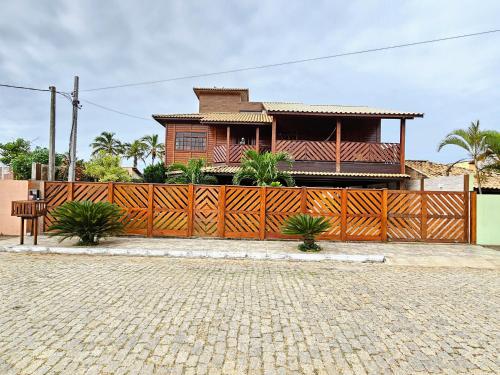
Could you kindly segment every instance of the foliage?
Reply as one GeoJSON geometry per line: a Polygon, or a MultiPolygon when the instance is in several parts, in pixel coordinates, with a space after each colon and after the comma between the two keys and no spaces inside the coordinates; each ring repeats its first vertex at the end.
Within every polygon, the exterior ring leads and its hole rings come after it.
{"type": "Polygon", "coordinates": [[[100,239],[106,237],[116,235],[123,233],[123,224],[121,220],[123,213],[122,209],[117,205],[106,202],[102,202],[94,203],[90,201],[70,201],[54,209],[51,214],[55,220],[54,224],[48,228],[50,236],[57,236],[61,237],[60,241],[68,238],[79,237],[79,245],[97,245],[100,239]]]}
{"type": "Polygon", "coordinates": [[[125,157],[128,159],[133,158],[133,168],[137,168],[139,158],[143,163],[146,156],[147,150],[148,145],[141,140],[136,140],[131,143],[127,143],[124,145],[125,157]]]}
{"type": "Polygon", "coordinates": [[[315,217],[305,214],[299,214],[288,218],[282,229],[282,234],[293,235],[300,235],[303,239],[303,243],[298,246],[301,251],[317,251],[321,249],[315,242],[315,237],[320,234],[326,231],[330,228],[329,222],[323,217],[315,217]]]}
{"type": "Polygon", "coordinates": [[[166,179],[167,169],[164,164],[163,162],[158,162],[158,163],[150,165],[145,168],[143,172],[143,176],[144,182],[151,183],[164,183],[166,179]]]}
{"type": "Polygon", "coordinates": [[[479,120],[475,122],[471,122],[470,126],[466,129],[457,129],[452,131],[438,144],[438,152],[444,147],[448,145],[454,145],[459,147],[466,151],[467,155],[467,158],[473,161],[475,168],[475,176],[478,186],[479,193],[481,193],[481,181],[483,178],[480,163],[485,160],[487,154],[488,148],[486,141],[486,136],[485,132],[481,131],[479,120]]]}
{"type": "Polygon", "coordinates": [[[247,180],[252,181],[253,184],[259,186],[276,186],[278,182],[281,186],[281,181],[284,181],[287,186],[294,186],[294,180],[288,172],[278,170],[278,164],[281,162],[291,165],[293,161],[287,153],[281,152],[274,153],[268,152],[260,153],[254,150],[247,150],[241,161],[241,169],[233,176],[233,183],[239,185],[242,181],[247,180]]]}
{"type": "Polygon", "coordinates": [[[164,155],[165,150],[164,145],[164,144],[159,142],[159,138],[157,134],[152,134],[154,135],[150,135],[144,136],[141,140],[146,144],[147,150],[147,152],[146,157],[147,157],[151,156],[152,162],[152,164],[155,164],[156,157],[161,159],[164,155]]]}
{"type": "Polygon", "coordinates": [[[168,174],[167,183],[194,184],[216,184],[217,180],[215,176],[208,175],[203,172],[203,168],[207,165],[204,159],[190,159],[187,164],[175,163],[171,165],[168,169],[168,174]],[[174,174],[170,172],[178,172],[174,174]]]}
{"type": "Polygon", "coordinates": [[[16,140],[2,144],[0,142],[0,162],[6,165],[10,166],[13,159],[17,156],[28,153],[30,150],[30,142],[26,140],[21,138],[17,138],[16,140]]]}
{"type": "Polygon", "coordinates": [[[116,181],[127,182],[131,180],[131,178],[127,171],[120,166],[120,157],[111,155],[101,151],[101,152],[93,156],[91,160],[85,164],[85,173],[90,176],[95,178],[102,182],[116,181]]]}
{"type": "Polygon", "coordinates": [[[122,155],[124,152],[124,146],[119,140],[115,138],[115,133],[111,132],[103,132],[95,138],[93,143],[89,144],[92,148],[92,155],[96,155],[102,152],[112,155],[122,155]]]}
{"type": "MultiPolygon", "coordinates": [[[[35,150],[31,151],[24,152],[14,157],[11,161],[11,167],[15,178],[23,180],[30,179],[31,175],[32,163],[48,164],[49,152],[47,148],[36,147],[35,150]]],[[[56,154],[55,163],[56,166],[60,166],[62,164],[64,157],[62,154],[56,154]]]]}
{"type": "Polygon", "coordinates": [[[487,172],[493,172],[500,173],[500,132],[496,131],[484,131],[486,142],[488,146],[487,157],[485,164],[484,170],[487,172]]]}

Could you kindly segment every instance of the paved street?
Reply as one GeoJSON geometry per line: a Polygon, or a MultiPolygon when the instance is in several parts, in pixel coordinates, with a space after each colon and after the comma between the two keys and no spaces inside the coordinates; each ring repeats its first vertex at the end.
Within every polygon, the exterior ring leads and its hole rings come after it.
{"type": "Polygon", "coordinates": [[[85,374],[114,374],[183,373],[188,374],[303,373],[307,374],[454,373],[480,374],[500,372],[497,354],[500,350],[499,309],[500,272],[489,269],[408,267],[382,264],[303,263],[280,261],[223,260],[93,256],[37,255],[0,253],[0,374],[37,374],[52,373],[85,374]]]}

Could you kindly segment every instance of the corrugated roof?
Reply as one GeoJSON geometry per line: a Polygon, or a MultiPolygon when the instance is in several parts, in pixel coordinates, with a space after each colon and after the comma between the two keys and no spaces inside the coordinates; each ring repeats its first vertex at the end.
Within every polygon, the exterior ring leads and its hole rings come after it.
{"type": "MultiPolygon", "coordinates": [[[[405,165],[427,178],[438,177],[450,175],[454,176],[467,174],[471,174],[474,172],[469,169],[455,166],[449,168],[449,164],[439,163],[423,160],[406,160],[405,165]]],[[[496,173],[491,173],[485,177],[485,181],[481,183],[482,188],[489,189],[500,189],[500,174],[496,173]]],[[[477,188],[477,182],[473,181],[476,188],[477,188]]]]}
{"type": "MultiPolygon", "coordinates": [[[[410,176],[406,174],[375,173],[336,172],[318,171],[308,171],[292,170],[288,172],[292,175],[322,176],[343,177],[363,177],[386,178],[409,178],[410,176]]],[[[208,173],[221,173],[234,174],[241,168],[237,166],[231,166],[221,165],[219,166],[215,166],[205,167],[204,171],[208,173]]]]}
{"type": "Polygon", "coordinates": [[[312,105],[300,103],[263,102],[264,107],[267,112],[273,112],[306,113],[328,114],[349,115],[363,115],[386,116],[419,117],[423,117],[423,113],[399,111],[361,106],[329,105],[312,105]]]}
{"type": "Polygon", "coordinates": [[[179,119],[184,119],[188,120],[191,119],[198,120],[203,123],[249,123],[270,124],[272,121],[272,117],[264,113],[250,112],[205,112],[207,113],[185,114],[157,114],[153,115],[153,118],[158,120],[179,119]]]}

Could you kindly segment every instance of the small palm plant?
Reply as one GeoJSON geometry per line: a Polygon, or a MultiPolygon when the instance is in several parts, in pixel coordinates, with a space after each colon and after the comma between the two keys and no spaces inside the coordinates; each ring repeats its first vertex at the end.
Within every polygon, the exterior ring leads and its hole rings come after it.
{"type": "Polygon", "coordinates": [[[295,182],[291,175],[286,171],[279,171],[279,163],[284,163],[291,166],[293,161],[287,153],[283,152],[279,152],[275,153],[267,152],[260,153],[255,150],[247,150],[241,160],[241,169],[233,176],[233,184],[238,185],[242,183],[242,181],[251,181],[254,185],[261,186],[282,186],[280,181],[284,181],[287,186],[293,186],[295,182]]]}
{"type": "Polygon", "coordinates": [[[78,245],[91,246],[99,244],[99,239],[123,233],[124,225],[122,221],[123,212],[121,208],[117,205],[106,202],[100,202],[94,203],[90,201],[73,201],[67,202],[53,210],[51,214],[56,221],[48,229],[49,236],[59,236],[61,241],[68,238],[79,237],[78,245]]]}
{"type": "Polygon", "coordinates": [[[206,163],[204,159],[190,159],[187,164],[177,163],[172,164],[168,169],[169,175],[167,179],[167,183],[182,184],[216,184],[218,179],[214,176],[205,174],[204,170],[206,163]]]}
{"type": "Polygon", "coordinates": [[[300,235],[303,239],[303,243],[298,246],[299,250],[304,251],[318,251],[322,248],[315,243],[315,238],[320,234],[327,231],[330,227],[329,221],[323,217],[316,217],[306,214],[299,214],[289,218],[285,223],[282,229],[282,234],[293,235],[300,235]]]}

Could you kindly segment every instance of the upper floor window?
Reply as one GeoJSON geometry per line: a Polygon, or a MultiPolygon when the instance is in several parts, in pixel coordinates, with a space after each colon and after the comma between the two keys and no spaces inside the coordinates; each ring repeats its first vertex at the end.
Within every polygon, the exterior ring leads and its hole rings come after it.
{"type": "Polygon", "coordinates": [[[205,151],[206,147],[206,132],[177,132],[175,139],[175,149],[182,151],[205,151]]]}

